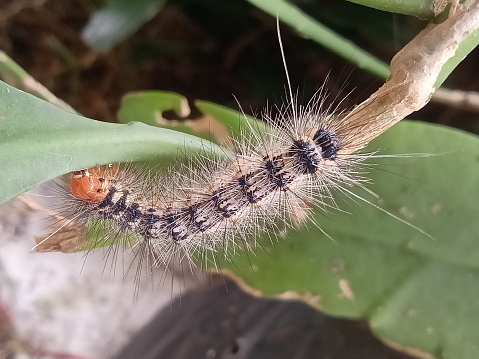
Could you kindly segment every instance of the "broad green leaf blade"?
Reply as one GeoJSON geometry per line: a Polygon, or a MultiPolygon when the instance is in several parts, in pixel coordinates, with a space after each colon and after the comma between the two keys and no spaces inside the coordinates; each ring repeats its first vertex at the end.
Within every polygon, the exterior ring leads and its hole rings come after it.
{"type": "Polygon", "coordinates": [[[82,35],[84,41],[98,50],[107,51],[140,28],[143,24],[155,16],[165,4],[167,0],[109,0],[105,8],[96,12],[91,18],[83,30],[82,35]]]}
{"type": "Polygon", "coordinates": [[[436,154],[431,157],[417,156],[394,158],[377,158],[369,176],[374,184],[370,187],[381,197],[375,198],[360,190],[354,191],[367,200],[429,233],[432,239],[372,206],[356,198],[344,201],[338,199],[339,207],[351,213],[317,213],[316,220],[334,241],[326,237],[319,229],[313,228],[291,231],[286,238],[280,238],[273,243],[265,237],[262,247],[249,254],[239,252],[230,256],[223,266],[254,288],[269,296],[294,291],[330,314],[368,319],[377,335],[385,341],[427,352],[438,358],[470,359],[479,357],[479,209],[477,203],[479,196],[479,138],[451,129],[426,124],[405,122],[397,125],[372,143],[370,149],[387,149],[391,153],[423,153],[436,154]]]}
{"type": "Polygon", "coordinates": [[[118,124],[102,123],[68,112],[35,97],[18,90],[0,81],[0,182],[2,186],[0,193],[0,204],[5,202],[23,192],[60,175],[76,170],[106,163],[140,161],[155,159],[171,159],[176,156],[211,149],[218,153],[224,153],[207,141],[175,131],[148,126],[142,123],[118,124]]]}
{"type": "Polygon", "coordinates": [[[163,116],[163,112],[173,110],[179,117],[184,118],[190,114],[190,109],[186,98],[178,94],[170,92],[154,91],[145,91],[141,92],[133,92],[124,96],[122,100],[118,115],[120,122],[125,123],[133,121],[139,121],[154,126],[172,129],[222,143],[225,137],[231,137],[238,140],[245,136],[252,130],[259,132],[265,131],[267,127],[265,123],[254,118],[220,105],[204,101],[195,101],[195,106],[204,114],[201,118],[189,120],[185,119],[178,121],[172,121],[166,120],[163,116]]]}

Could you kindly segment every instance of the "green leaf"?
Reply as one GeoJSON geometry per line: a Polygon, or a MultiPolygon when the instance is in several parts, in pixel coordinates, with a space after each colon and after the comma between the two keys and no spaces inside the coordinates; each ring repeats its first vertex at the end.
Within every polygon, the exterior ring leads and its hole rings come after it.
{"type": "Polygon", "coordinates": [[[90,19],[88,23],[82,31],[83,40],[88,44],[98,50],[107,51],[140,28],[143,24],[155,16],[165,4],[167,0],[110,0],[105,8],[96,12],[90,19]]]}
{"type": "Polygon", "coordinates": [[[365,51],[350,41],[339,35],[300,10],[300,9],[285,0],[247,0],[251,3],[272,16],[291,26],[300,34],[306,38],[310,38],[328,49],[359,67],[381,78],[387,78],[389,75],[389,66],[380,60],[365,51]]]}
{"type": "Polygon", "coordinates": [[[348,0],[348,1],[373,8],[380,10],[396,13],[414,16],[418,17],[422,19],[432,19],[434,16],[434,0],[390,0],[386,1],[382,0],[348,0]]]}
{"type": "Polygon", "coordinates": [[[247,137],[252,128],[256,132],[262,132],[267,130],[268,126],[265,122],[260,121],[255,118],[219,105],[210,102],[197,100],[195,104],[200,111],[205,115],[209,115],[216,119],[226,126],[231,137],[239,140],[246,135],[247,137]]]}
{"type": "Polygon", "coordinates": [[[427,352],[438,358],[465,359],[479,358],[479,207],[477,203],[479,196],[479,138],[449,128],[419,123],[404,122],[399,124],[371,143],[370,149],[387,149],[392,153],[423,153],[436,154],[432,157],[416,156],[393,158],[376,158],[369,177],[373,183],[371,187],[380,197],[376,198],[360,190],[359,195],[393,215],[403,219],[430,234],[434,239],[356,198],[346,201],[338,200],[340,207],[349,213],[317,213],[316,219],[320,226],[333,240],[329,239],[317,228],[295,230],[272,243],[269,238],[263,238],[263,248],[259,247],[252,253],[238,252],[229,256],[223,267],[241,278],[250,286],[268,296],[296,292],[327,313],[336,315],[368,319],[375,333],[385,341],[427,352]]]}
{"type": "Polygon", "coordinates": [[[44,86],[38,82],[32,77],[20,66],[4,52],[0,50],[0,79],[15,87],[23,90],[71,112],[75,112],[75,110],[69,105],[54,95],[44,86]]]}
{"type": "Polygon", "coordinates": [[[441,70],[441,72],[438,77],[435,84],[435,88],[439,88],[450,74],[468,54],[476,48],[479,44],[479,29],[472,33],[460,43],[454,56],[449,59],[444,65],[441,70]]]}
{"type": "Polygon", "coordinates": [[[118,114],[118,120],[122,123],[128,123],[132,121],[139,121],[152,126],[163,127],[163,112],[173,110],[179,117],[185,117],[190,114],[190,110],[187,99],[181,95],[172,92],[160,91],[142,91],[140,92],[132,92],[123,96],[118,114]]]}
{"type": "Polygon", "coordinates": [[[201,118],[189,120],[184,118],[190,114],[190,109],[186,98],[178,94],[170,92],[154,91],[145,91],[141,92],[133,92],[123,96],[118,115],[120,122],[126,123],[133,121],[140,121],[150,125],[173,129],[177,131],[194,135],[221,143],[227,137],[231,137],[237,139],[248,135],[252,128],[256,131],[264,131],[268,127],[265,123],[254,118],[220,105],[205,101],[195,101],[195,106],[204,114],[201,118]],[[172,110],[183,120],[177,121],[166,120],[163,116],[164,112],[172,110]]]}
{"type": "Polygon", "coordinates": [[[148,126],[138,122],[127,124],[115,124],[98,122],[69,112],[0,82],[0,182],[2,186],[0,193],[0,205],[19,194],[60,175],[99,164],[122,162],[171,159],[179,155],[211,150],[219,154],[224,152],[211,143],[192,136],[171,130],[148,126]]]}

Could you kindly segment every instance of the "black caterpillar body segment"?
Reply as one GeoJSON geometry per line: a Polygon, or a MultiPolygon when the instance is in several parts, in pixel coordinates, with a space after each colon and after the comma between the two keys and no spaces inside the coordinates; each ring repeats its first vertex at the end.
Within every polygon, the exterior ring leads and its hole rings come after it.
{"type": "Polygon", "coordinates": [[[320,128],[315,134],[313,138],[314,141],[321,149],[322,158],[330,160],[334,160],[337,156],[337,151],[338,153],[340,143],[336,135],[320,128]]]}
{"type": "Polygon", "coordinates": [[[117,190],[115,186],[111,187],[103,200],[98,206],[98,209],[107,208],[113,205],[114,205],[113,198],[117,190]]]}
{"type": "Polygon", "coordinates": [[[301,140],[294,140],[293,144],[290,148],[289,155],[294,158],[299,168],[300,173],[307,174],[312,174],[316,172],[320,163],[322,157],[320,153],[319,154],[316,147],[312,142],[299,139],[301,140]]]}
{"type": "Polygon", "coordinates": [[[137,208],[139,208],[139,204],[137,203],[131,203],[128,207],[126,211],[125,218],[126,222],[129,223],[135,222],[140,217],[143,215],[141,211],[137,208]]]}

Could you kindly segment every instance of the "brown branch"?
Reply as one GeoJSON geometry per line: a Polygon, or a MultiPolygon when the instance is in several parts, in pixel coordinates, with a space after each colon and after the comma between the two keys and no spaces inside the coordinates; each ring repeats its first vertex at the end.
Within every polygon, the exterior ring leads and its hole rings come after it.
{"type": "Polygon", "coordinates": [[[400,51],[396,55],[391,62],[391,76],[383,86],[368,99],[354,108],[344,119],[345,127],[351,131],[350,136],[354,138],[353,144],[347,151],[354,151],[363,147],[370,141],[413,112],[419,110],[428,103],[432,95],[436,90],[435,85],[445,63],[454,56],[461,42],[479,28],[479,0],[467,0],[463,4],[455,3],[446,21],[438,24],[432,22],[400,51]]]}

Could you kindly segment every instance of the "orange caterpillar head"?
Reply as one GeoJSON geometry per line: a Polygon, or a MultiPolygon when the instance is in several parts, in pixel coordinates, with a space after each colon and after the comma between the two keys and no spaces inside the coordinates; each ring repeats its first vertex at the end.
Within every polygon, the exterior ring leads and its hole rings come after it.
{"type": "Polygon", "coordinates": [[[111,164],[106,166],[99,166],[73,172],[70,181],[70,191],[73,196],[83,201],[91,203],[100,203],[107,195],[112,182],[114,181],[114,178],[118,171],[118,165],[113,165],[111,164]]]}

